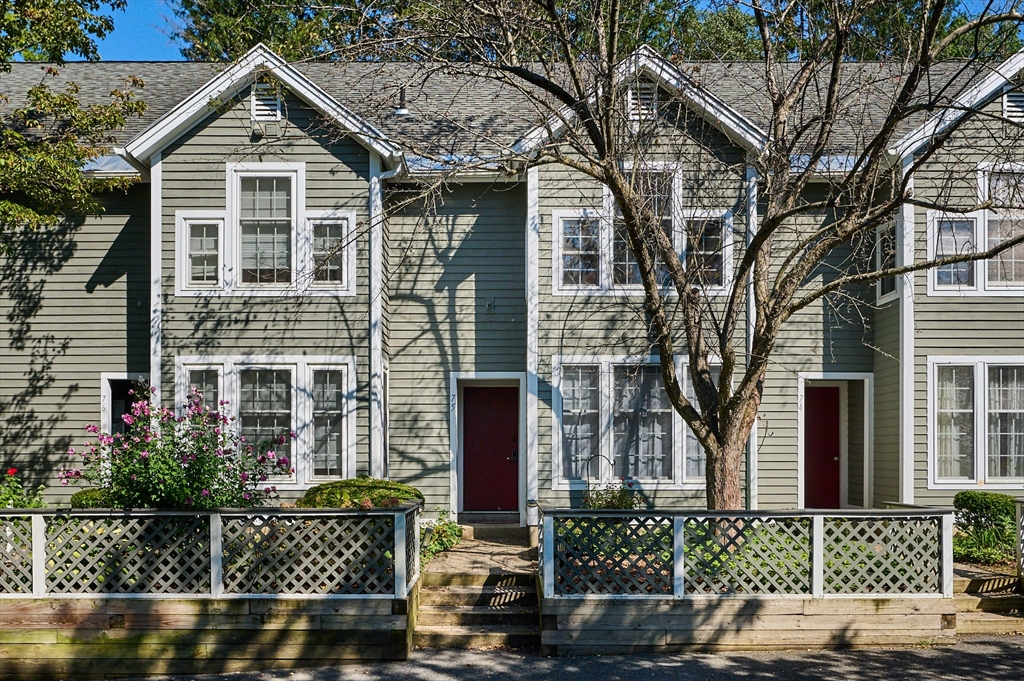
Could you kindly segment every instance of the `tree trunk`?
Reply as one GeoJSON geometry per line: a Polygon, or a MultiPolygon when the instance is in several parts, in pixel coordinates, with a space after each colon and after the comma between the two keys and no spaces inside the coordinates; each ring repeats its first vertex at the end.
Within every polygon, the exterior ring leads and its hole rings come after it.
{"type": "Polygon", "coordinates": [[[741,473],[743,459],[746,447],[746,440],[735,436],[722,445],[716,456],[709,456],[706,474],[706,484],[707,506],[709,510],[741,510],[745,507],[742,488],[741,473]]]}

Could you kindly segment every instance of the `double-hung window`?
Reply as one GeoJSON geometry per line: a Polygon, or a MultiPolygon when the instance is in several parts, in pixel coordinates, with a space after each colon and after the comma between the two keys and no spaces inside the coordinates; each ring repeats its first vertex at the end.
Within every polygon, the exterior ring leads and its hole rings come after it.
{"type": "Polygon", "coordinates": [[[1017,486],[1024,480],[1024,357],[947,357],[929,358],[930,450],[931,482],[938,487],[962,487],[978,485],[1017,486]]]}
{"type": "MultiPolygon", "coordinates": [[[[928,236],[929,258],[937,258],[969,254],[992,249],[1009,240],[1020,237],[1024,232],[1024,164],[984,164],[979,170],[979,201],[987,203],[989,208],[966,214],[929,213],[928,236]]],[[[988,260],[945,264],[935,268],[929,273],[928,286],[930,295],[952,295],[1019,296],[1024,289],[1024,243],[1017,244],[988,260]]]]}
{"type": "Polygon", "coordinates": [[[355,359],[350,357],[236,356],[206,356],[202,357],[178,357],[176,365],[179,410],[184,408],[194,391],[201,393],[203,403],[231,418],[233,426],[246,443],[256,446],[265,441],[274,441],[274,451],[291,459],[295,473],[288,479],[274,479],[277,487],[299,489],[319,480],[353,477],[355,473],[355,359]],[[285,443],[277,442],[283,434],[285,443]]]}
{"type": "MultiPolygon", "coordinates": [[[[883,225],[877,230],[876,239],[876,267],[878,271],[888,270],[897,267],[898,259],[898,242],[896,234],[896,222],[892,221],[883,225]]],[[[876,298],[878,303],[885,303],[894,298],[897,291],[897,277],[893,276],[881,279],[876,282],[876,298]]]]}
{"type": "MultiPolygon", "coordinates": [[[[554,357],[552,364],[554,386],[553,411],[554,487],[561,490],[582,487],[589,483],[626,479],[645,484],[700,488],[704,485],[704,451],[669,401],[662,382],[660,366],[655,359],[592,357],[554,357]]],[[[693,392],[683,376],[685,388],[691,399],[693,392]]]]}
{"type": "Polygon", "coordinates": [[[294,226],[293,185],[291,176],[271,176],[241,176],[240,181],[239,211],[238,215],[241,243],[240,268],[242,285],[265,284],[288,284],[292,282],[293,268],[293,242],[294,226]]]}

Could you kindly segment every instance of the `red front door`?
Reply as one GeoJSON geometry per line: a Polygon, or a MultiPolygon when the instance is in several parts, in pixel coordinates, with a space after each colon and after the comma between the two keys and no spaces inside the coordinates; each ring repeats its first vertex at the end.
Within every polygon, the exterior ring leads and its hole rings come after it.
{"type": "Polygon", "coordinates": [[[835,509],[840,507],[841,423],[841,392],[839,387],[809,387],[805,391],[804,430],[804,449],[805,471],[804,479],[805,507],[835,509]]]}
{"type": "Polygon", "coordinates": [[[462,448],[463,456],[463,511],[517,511],[519,507],[518,479],[519,461],[518,423],[519,409],[519,396],[517,387],[465,387],[462,394],[463,432],[462,448]]]}

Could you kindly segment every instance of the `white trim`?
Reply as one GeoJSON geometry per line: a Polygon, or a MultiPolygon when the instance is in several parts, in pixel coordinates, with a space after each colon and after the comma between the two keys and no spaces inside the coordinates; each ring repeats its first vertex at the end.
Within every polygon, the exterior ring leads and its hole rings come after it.
{"type": "Polygon", "coordinates": [[[1024,490],[1024,478],[987,480],[988,450],[988,383],[987,368],[994,366],[1024,366],[1024,355],[930,355],[926,357],[927,368],[926,389],[928,490],[970,490],[993,489],[1024,490]],[[974,374],[974,437],[975,479],[955,479],[939,480],[937,473],[937,449],[934,438],[937,433],[935,392],[938,366],[972,366],[974,374]]]}
{"type": "Polygon", "coordinates": [[[256,123],[281,121],[282,115],[282,103],[280,93],[275,91],[272,85],[268,83],[261,83],[253,82],[250,88],[250,121],[256,123]],[[274,102],[273,115],[269,118],[263,118],[256,115],[257,109],[257,102],[266,98],[259,95],[257,91],[263,91],[268,92],[274,96],[274,102]]]}
{"type": "Polygon", "coordinates": [[[370,216],[369,247],[370,252],[369,263],[370,276],[369,289],[370,300],[369,323],[370,367],[369,387],[370,397],[370,426],[369,441],[370,476],[377,478],[383,477],[384,408],[383,403],[383,259],[383,194],[380,158],[375,154],[370,154],[369,163],[370,182],[369,191],[369,212],[370,216]]]}
{"type": "MultiPolygon", "coordinates": [[[[613,410],[610,406],[614,401],[613,370],[615,366],[647,364],[658,365],[658,356],[616,355],[585,355],[555,355],[551,357],[551,487],[552,491],[587,490],[588,479],[568,480],[563,477],[561,465],[562,403],[561,387],[562,379],[562,367],[568,365],[590,365],[599,367],[600,395],[600,447],[602,476],[597,482],[607,482],[614,479],[611,468],[613,441],[613,410]]],[[[685,475],[687,428],[678,412],[673,409],[673,445],[672,480],[632,479],[638,491],[660,491],[674,490],[703,492],[706,488],[706,480],[687,481],[685,475]]],[[[679,371],[682,381],[681,386],[685,393],[689,378],[687,372],[679,371]]],[[[683,358],[677,358],[677,364],[682,364],[683,358]]]]}
{"type": "MultiPolygon", "coordinates": [[[[533,166],[527,172],[526,276],[526,356],[527,388],[526,417],[526,456],[527,462],[526,497],[528,501],[537,501],[539,492],[539,418],[538,414],[539,364],[539,261],[540,239],[539,210],[539,169],[533,166]]],[[[535,526],[540,521],[537,507],[528,507],[528,524],[535,526]]]]}
{"type": "Polygon", "coordinates": [[[894,146],[891,153],[905,160],[928,142],[965,116],[974,112],[978,106],[992,97],[1005,86],[1024,66],[1024,49],[1011,56],[1002,63],[992,69],[992,73],[979,83],[965,91],[948,106],[940,111],[925,123],[902,138],[894,146]]]}
{"type": "Polygon", "coordinates": [[[112,397],[110,389],[110,380],[133,380],[137,379],[148,380],[150,375],[144,372],[134,374],[127,372],[100,372],[100,412],[99,427],[102,432],[112,433],[112,397]]]}
{"type": "MultiPolygon", "coordinates": [[[[464,385],[504,385],[517,387],[519,399],[518,422],[518,442],[521,450],[527,439],[527,375],[523,372],[449,372],[449,466],[450,484],[449,511],[453,519],[457,520],[459,513],[463,511],[462,468],[462,427],[463,421],[461,392],[464,385]]],[[[529,466],[525,456],[519,456],[518,467],[518,498],[520,521],[520,526],[526,526],[528,522],[526,502],[528,488],[529,466]]]]}
{"type": "Polygon", "coordinates": [[[174,215],[175,263],[174,278],[175,296],[204,296],[220,294],[223,290],[225,281],[225,243],[227,235],[226,224],[226,211],[210,210],[176,210],[174,215]],[[190,263],[189,256],[190,228],[192,224],[212,224],[218,224],[218,281],[212,284],[193,284],[190,280],[190,263]]]}
{"type": "Polygon", "coordinates": [[[345,107],[264,45],[260,43],[147,128],[133,137],[125,146],[126,153],[137,159],[147,158],[161,151],[194,126],[216,110],[215,102],[231,99],[253,83],[259,71],[264,70],[322,114],[350,133],[362,146],[398,163],[402,151],[375,128],[345,107]]]}
{"type": "MultiPolygon", "coordinates": [[[[974,286],[941,286],[936,282],[937,268],[930,268],[927,273],[927,296],[935,297],[1021,297],[1024,292],[1024,285],[993,285],[988,282],[988,270],[991,260],[979,260],[972,263],[974,274],[974,286]]],[[[926,212],[926,234],[927,256],[930,260],[936,257],[938,234],[937,222],[944,220],[969,220],[974,222],[975,228],[974,232],[975,252],[987,249],[988,237],[988,223],[990,211],[983,210],[966,213],[953,213],[930,210],[926,212]]]]}
{"type": "Polygon", "coordinates": [[[265,368],[286,369],[292,372],[292,427],[297,436],[292,445],[292,458],[295,472],[289,481],[274,483],[279,490],[300,491],[325,481],[356,477],[357,401],[356,357],[348,355],[285,355],[248,354],[244,355],[180,355],[175,357],[175,384],[176,406],[180,409],[187,391],[187,372],[192,369],[216,369],[220,371],[221,399],[227,401],[224,410],[225,416],[238,418],[239,385],[238,374],[241,368],[265,368]],[[342,475],[337,477],[314,477],[312,471],[313,434],[312,419],[313,413],[312,372],[318,369],[341,370],[345,372],[346,406],[344,416],[344,446],[342,475]]]}
{"type": "MultiPolygon", "coordinates": [[[[894,222],[881,225],[876,229],[875,265],[876,270],[880,271],[887,266],[882,257],[883,239],[888,235],[884,234],[891,229],[893,241],[891,246],[894,250],[894,263],[898,268],[902,254],[898,249],[898,225],[894,222]]],[[[876,280],[875,284],[876,304],[881,306],[899,298],[899,291],[898,276],[876,280]],[[888,279],[892,279],[894,284],[893,290],[887,293],[882,293],[882,283],[888,279]]]]}
{"type": "Polygon", "coordinates": [[[150,400],[154,407],[160,407],[160,401],[162,353],[162,261],[163,220],[162,209],[162,159],[159,151],[150,158],[150,203],[150,236],[151,242],[150,257],[150,400]]]}
{"type": "Polygon", "coordinates": [[[797,377],[797,483],[798,487],[797,508],[805,509],[805,453],[804,448],[805,392],[808,383],[813,383],[812,387],[840,387],[840,508],[849,508],[849,381],[863,381],[863,459],[862,502],[864,508],[872,508],[873,500],[872,482],[874,467],[874,374],[870,372],[798,372],[797,377]]]}
{"type": "Polygon", "coordinates": [[[308,275],[304,281],[298,282],[302,295],[311,296],[351,297],[357,295],[357,254],[358,218],[355,210],[338,208],[329,210],[306,210],[303,229],[299,230],[298,239],[300,246],[299,255],[308,254],[308,275]],[[315,266],[313,255],[314,226],[318,224],[345,224],[345,230],[342,253],[344,260],[344,281],[339,284],[331,282],[318,282],[314,280],[315,266]]]}
{"type": "Polygon", "coordinates": [[[604,247],[606,227],[606,220],[604,211],[582,208],[575,209],[560,209],[552,211],[551,218],[551,230],[552,242],[551,246],[552,296],[574,296],[599,295],[608,293],[604,288],[605,273],[608,269],[606,261],[608,254],[604,247]],[[564,259],[562,253],[563,240],[561,222],[572,219],[597,219],[600,225],[598,237],[598,279],[599,283],[595,286],[567,285],[563,284],[563,271],[564,259]]]}
{"type": "MultiPolygon", "coordinates": [[[[758,194],[758,173],[753,163],[746,166],[746,189],[745,204],[746,214],[745,249],[749,248],[758,230],[758,214],[757,210],[758,194]]],[[[748,435],[747,450],[747,500],[749,509],[758,509],[758,420],[756,417],[748,435]]],[[[750,268],[746,284],[745,326],[746,360],[748,366],[753,351],[755,320],[756,313],[754,285],[754,268],[750,268]]]]}
{"type": "MultiPolygon", "coordinates": [[[[914,504],[915,402],[915,313],[914,272],[907,272],[897,280],[897,291],[899,295],[899,440],[899,503],[910,505],[914,504]]],[[[916,262],[915,209],[911,203],[903,203],[897,217],[897,246],[901,255],[903,267],[916,262]]],[[[905,159],[900,171],[906,174],[913,159],[905,159]]],[[[908,192],[913,192],[914,180],[912,175],[906,178],[908,192]]]]}

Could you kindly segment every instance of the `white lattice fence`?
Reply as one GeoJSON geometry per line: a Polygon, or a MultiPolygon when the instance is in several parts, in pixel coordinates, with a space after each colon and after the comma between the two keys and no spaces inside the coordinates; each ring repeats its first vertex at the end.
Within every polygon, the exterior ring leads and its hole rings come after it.
{"type": "Polygon", "coordinates": [[[30,594],[33,590],[32,567],[32,532],[31,517],[0,517],[0,593],[15,594],[30,594]]]}
{"type": "Polygon", "coordinates": [[[694,519],[684,522],[684,579],[686,594],[811,594],[810,556],[812,548],[810,519],[806,518],[790,518],[722,517],[694,519]]]}
{"type": "Polygon", "coordinates": [[[406,535],[405,540],[406,562],[406,586],[407,590],[411,587],[415,580],[419,575],[419,524],[416,511],[407,515],[406,520],[406,535]]]}
{"type": "Polygon", "coordinates": [[[941,522],[934,517],[899,519],[892,518],[862,519],[824,518],[824,592],[830,594],[920,594],[942,592],[942,575],[941,522]]]}
{"type": "Polygon", "coordinates": [[[554,579],[561,594],[671,595],[673,587],[673,538],[671,517],[620,518],[612,517],[588,518],[555,518],[554,525],[554,579]]]}
{"type": "Polygon", "coordinates": [[[118,594],[141,593],[170,594],[201,594],[210,592],[210,539],[209,516],[163,515],[148,516],[73,517],[56,516],[49,519],[46,528],[46,590],[51,593],[74,594],[118,594]]]}
{"type": "Polygon", "coordinates": [[[391,595],[395,592],[394,569],[394,515],[347,516],[327,515],[322,516],[256,515],[223,515],[223,569],[225,593],[271,594],[333,594],[391,595]]]}

